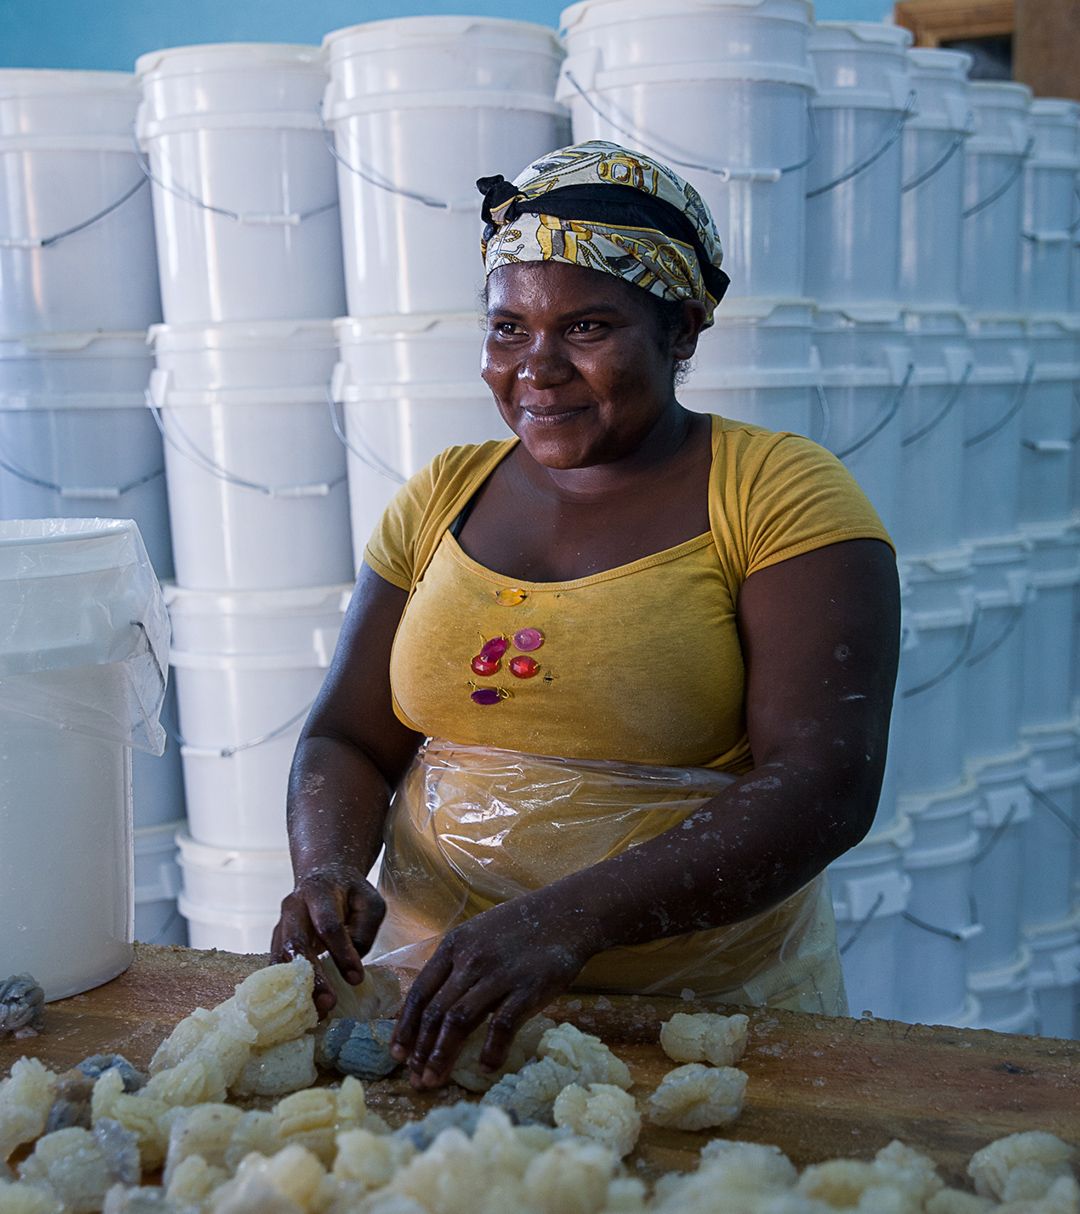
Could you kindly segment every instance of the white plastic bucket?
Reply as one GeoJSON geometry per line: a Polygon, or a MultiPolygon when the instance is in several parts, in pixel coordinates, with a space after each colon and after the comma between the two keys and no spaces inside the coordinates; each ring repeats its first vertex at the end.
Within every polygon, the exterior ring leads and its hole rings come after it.
{"type": "Polygon", "coordinates": [[[334,371],[332,391],[336,409],[340,404],[344,417],[343,439],[348,449],[349,491],[356,567],[360,564],[367,540],[396,489],[448,446],[510,436],[478,371],[482,338],[475,312],[434,316],[407,316],[354,319],[342,318],[334,323],[342,359],[334,371]]]}
{"type": "Polygon", "coordinates": [[[1023,726],[1043,725],[1056,726],[1071,716],[1075,691],[1072,681],[1075,642],[1075,593],[1080,574],[1080,538],[1072,528],[1059,526],[1027,530],[1029,578],[1034,594],[1025,611],[1023,629],[1023,657],[1024,673],[1021,702],[1021,722],[1023,726]]]}
{"type": "Polygon", "coordinates": [[[133,819],[136,831],[155,829],[183,818],[185,814],[185,800],[182,767],[177,737],[179,730],[175,680],[170,678],[159,718],[166,735],[164,754],[156,755],[136,750],[132,756],[133,819]]]}
{"type": "Polygon", "coordinates": [[[321,129],[318,109],[326,78],[317,47],[237,43],[174,48],[140,56],[135,68],[144,92],[136,129],[151,172],[164,317],[170,324],[331,317],[342,311],[344,293],[335,172],[321,129]]]}
{"type": "Polygon", "coordinates": [[[178,899],[178,906],[187,923],[189,946],[195,949],[215,949],[241,954],[267,954],[270,949],[273,931],[280,913],[248,913],[201,905],[190,900],[182,892],[178,899]]]}
{"type": "Polygon", "coordinates": [[[1080,216],[1080,200],[1075,193],[1077,172],[1080,168],[1080,104],[1067,100],[1039,98],[1032,101],[1029,113],[1031,137],[1035,142],[1024,173],[1020,275],[1022,305],[1033,313],[1061,313],[1070,308],[1070,277],[1073,242],[1080,216]]]}
{"type": "Polygon", "coordinates": [[[134,939],[158,945],[187,944],[186,926],[177,906],[177,898],[180,891],[180,870],[177,863],[176,832],[183,824],[182,820],[134,830],[134,872],[135,888],[134,939]]]}
{"type": "Polygon", "coordinates": [[[1021,724],[1020,703],[1023,678],[1023,618],[1030,595],[1026,548],[1020,535],[977,543],[973,548],[975,619],[971,644],[960,675],[962,682],[961,712],[965,756],[970,760],[982,760],[1013,751],[1018,744],[1021,724]]]}
{"type": "Polygon", "coordinates": [[[839,946],[849,1003],[854,1015],[870,1012],[877,1017],[895,1018],[899,1015],[901,974],[898,952],[902,914],[907,908],[912,881],[903,868],[903,849],[911,843],[912,833],[909,823],[900,819],[890,829],[870,836],[837,860],[828,869],[839,946]]]}
{"type": "Polygon", "coordinates": [[[814,338],[821,362],[821,392],[829,414],[829,447],[847,466],[877,510],[887,528],[895,529],[900,512],[900,414],[915,373],[909,341],[898,308],[868,309],[853,308],[840,311],[818,310],[814,323],[814,338]]]}
{"type": "Polygon", "coordinates": [[[901,555],[924,555],[956,548],[962,529],[963,493],[962,489],[964,398],[969,392],[974,363],[963,316],[957,312],[926,312],[910,310],[903,314],[915,370],[908,390],[903,396],[899,419],[900,437],[899,508],[893,538],[901,555]]]}
{"type": "Polygon", "coordinates": [[[969,385],[960,402],[964,415],[961,482],[964,502],[961,537],[965,543],[1015,534],[1020,520],[1019,496],[1023,413],[1034,380],[1035,366],[1030,351],[1023,317],[968,317],[968,338],[974,366],[969,385]]]}
{"type": "Polygon", "coordinates": [[[1068,918],[1073,905],[1072,887],[1076,859],[1080,852],[1077,841],[1080,825],[1080,756],[1076,731],[1071,721],[1056,726],[1032,728],[1024,731],[1024,741],[1032,750],[1026,785],[1032,800],[1032,815],[1025,838],[1024,878],[1022,920],[1027,929],[1056,924],[1068,918]]]}
{"type": "Polygon", "coordinates": [[[0,70],[0,283],[0,334],[12,335],[91,330],[138,330],[161,318],[149,189],[133,149],[131,129],[139,96],[134,77],[125,73],[25,70],[0,70]]]}
{"type": "Polygon", "coordinates": [[[810,6],[798,0],[729,1],[706,5],[658,0],[587,0],[565,11],[562,20],[568,52],[555,96],[571,108],[574,142],[602,138],[647,153],[668,164],[698,189],[713,215],[725,247],[725,266],[733,280],[728,297],[799,298],[804,295],[805,166],[811,151],[808,107],[814,82],[807,52],[810,6]]]}
{"type": "Polygon", "coordinates": [[[1034,379],[1023,408],[1021,425],[1020,518],[1023,524],[1058,525],[1070,515],[1072,503],[1072,477],[1077,411],[1074,396],[1080,372],[1076,362],[1077,348],[1073,332],[1063,318],[1032,317],[1027,326],[1030,353],[1035,365],[1034,379]]]}
{"type": "Polygon", "coordinates": [[[192,838],[214,847],[275,850],[287,847],[285,808],[288,775],[297,738],[331,660],[351,586],[333,586],[307,590],[216,594],[166,587],[173,630],[172,660],[177,686],[189,828],[192,838]]]}
{"type": "Polygon", "coordinates": [[[979,843],[973,820],[980,800],[974,784],[970,782],[928,797],[903,799],[902,812],[909,816],[915,838],[904,853],[904,867],[913,884],[900,935],[901,999],[902,1019],[921,1023],[959,1023],[964,1016],[968,1000],[967,982],[970,941],[982,929],[971,921],[970,900],[972,865],[979,843]]]}
{"type": "Polygon", "coordinates": [[[1030,974],[1030,982],[1037,1010],[1036,1033],[1044,1037],[1075,1038],[1080,1022],[1080,914],[1075,914],[1063,922],[1029,930],[1026,934],[1026,943],[1030,947],[1033,959],[1030,974]]]}
{"type": "Polygon", "coordinates": [[[900,26],[854,22],[821,22],[812,30],[809,49],[818,84],[813,103],[817,142],[806,180],[806,293],[832,306],[890,303],[898,298],[900,258],[900,192],[902,181],[902,137],[905,124],[915,109],[906,52],[913,36],[900,26]]]}
{"type": "Polygon", "coordinates": [[[1032,952],[1023,946],[1013,959],[1000,965],[979,968],[969,973],[969,990],[979,1000],[981,1016],[972,1027],[1004,1033],[1032,1034],[1036,1031],[1037,1012],[1030,985],[1032,952]]]}
{"type": "Polygon", "coordinates": [[[0,751],[0,918],[6,929],[3,958],[5,972],[32,972],[50,1000],[66,997],[108,981],[127,968],[132,958],[133,874],[130,746],[157,744],[157,712],[164,683],[166,624],[159,591],[134,522],[90,519],[0,522],[0,751]]]}
{"type": "Polygon", "coordinates": [[[338,170],[348,310],[353,317],[466,310],[474,306],[484,278],[479,249],[481,200],[475,180],[499,172],[512,179],[527,163],[567,142],[566,114],[553,98],[561,52],[553,31],[530,24],[481,17],[395,18],[336,31],[325,38],[330,74],[322,111],[332,135],[338,170]]]}
{"type": "Polygon", "coordinates": [[[897,687],[896,722],[892,753],[901,800],[911,793],[929,794],[960,782],[964,768],[964,741],[961,715],[963,684],[960,672],[973,644],[975,622],[973,574],[970,551],[901,563],[902,607],[902,634],[900,668],[897,687]]]}
{"type": "Polygon", "coordinates": [[[702,334],[689,378],[677,388],[678,399],[686,408],[745,421],[771,430],[797,432],[823,444],[829,441],[828,403],[820,390],[820,363],[813,342],[812,305],[806,300],[777,301],[735,298],[718,311],[715,324],[702,334]]]}
{"type": "Polygon", "coordinates": [[[165,437],[165,459],[177,581],[187,588],[209,590],[242,589],[259,590],[326,585],[352,577],[345,455],[335,435],[328,404],[328,388],[336,350],[329,320],[207,326],[158,326],[151,331],[158,367],[151,377],[149,400],[165,437]]]}
{"type": "Polygon", "coordinates": [[[966,77],[972,62],[971,55],[947,50],[919,48],[907,51],[911,85],[916,94],[917,113],[907,121],[903,138],[900,225],[900,298],[917,309],[955,308],[960,302],[960,256],[962,227],[963,147],[972,125],[966,77]]]}
{"type": "Polygon", "coordinates": [[[1033,92],[1026,86],[1017,83],[980,81],[969,84],[969,99],[974,118],[975,135],[967,141],[964,156],[964,176],[961,285],[962,303],[979,312],[1013,314],[1021,310],[1019,279],[1022,182],[1024,164],[1029,151],[1028,111],[1033,92]]]}
{"type": "Polygon", "coordinates": [[[181,829],[175,836],[183,878],[183,892],[186,900],[197,905],[266,916],[278,914],[281,901],[294,888],[289,850],[267,850],[215,847],[197,842],[181,829]]]}
{"type": "Polygon", "coordinates": [[[0,339],[0,516],[11,518],[113,517],[135,519],[157,574],[164,578],[172,575],[172,556],[161,437],[144,406],[145,386],[153,365],[143,333],[72,332],[0,339]]]}
{"type": "Polygon", "coordinates": [[[993,970],[1010,963],[1021,944],[1021,908],[1024,873],[1024,841],[1032,813],[1032,799],[1026,787],[1029,752],[1025,747],[973,767],[981,801],[974,815],[974,822],[979,831],[979,849],[973,860],[972,882],[973,916],[984,928],[971,942],[970,965],[976,970],[993,970]]]}

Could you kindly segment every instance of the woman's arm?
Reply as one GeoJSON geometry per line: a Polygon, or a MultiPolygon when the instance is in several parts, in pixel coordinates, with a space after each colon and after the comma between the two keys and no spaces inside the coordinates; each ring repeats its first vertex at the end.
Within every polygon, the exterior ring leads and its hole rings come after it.
{"type": "MultiPolygon", "coordinates": [[[[422,739],[399,722],[393,713],[389,682],[389,653],[408,595],[364,566],[361,570],[329,672],[300,737],[291,770],[287,805],[289,840],[296,888],[282,902],[281,919],[274,932],[272,956],[276,962],[300,954],[312,959],[328,950],[346,980],[355,984],[362,978],[361,957],[370,947],[385,911],[381,898],[366,878],[381,848],[383,825],[391,794],[422,739]]],[[[316,1003],[325,1012],[335,1000],[321,975],[317,976],[316,1003]]]]}
{"type": "Polygon", "coordinates": [[[771,908],[795,892],[865,835],[873,820],[882,777],[898,656],[899,602],[895,561],[887,545],[874,539],[834,544],[752,574],[739,594],[738,621],[747,674],[745,713],[755,769],[696,811],[680,828],[476,917],[452,932],[414,985],[398,1023],[396,1042],[421,1085],[434,1086],[447,1076],[464,1038],[488,1013],[494,1013],[482,1061],[499,1066],[517,1025],[570,983],[591,956],[605,949],[738,922],[771,908]]]}

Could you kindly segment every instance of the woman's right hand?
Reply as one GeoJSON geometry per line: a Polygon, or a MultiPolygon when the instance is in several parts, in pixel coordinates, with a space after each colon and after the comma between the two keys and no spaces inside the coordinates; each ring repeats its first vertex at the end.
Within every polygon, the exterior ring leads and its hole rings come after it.
{"type": "Polygon", "coordinates": [[[336,1004],[336,998],[317,961],[319,953],[328,952],[347,983],[357,986],[363,979],[362,956],[370,949],[386,911],[385,903],[376,889],[367,881],[365,873],[349,865],[327,865],[298,876],[293,890],[282,902],[280,919],[274,930],[271,951],[272,963],[285,962],[299,956],[307,957],[315,966],[315,1003],[320,1015],[325,1015],[336,1004]]]}

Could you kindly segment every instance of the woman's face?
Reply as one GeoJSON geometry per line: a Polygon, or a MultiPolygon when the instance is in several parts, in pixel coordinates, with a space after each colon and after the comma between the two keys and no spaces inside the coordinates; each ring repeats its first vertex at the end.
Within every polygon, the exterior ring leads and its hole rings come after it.
{"type": "Polygon", "coordinates": [[[635,451],[666,409],[674,409],[673,360],[692,356],[700,323],[695,323],[695,305],[688,305],[689,333],[680,333],[672,339],[662,331],[644,290],[597,271],[555,262],[532,262],[500,267],[487,279],[488,317],[481,374],[493,393],[502,417],[537,463],[556,469],[581,468],[622,459],[635,451]]]}

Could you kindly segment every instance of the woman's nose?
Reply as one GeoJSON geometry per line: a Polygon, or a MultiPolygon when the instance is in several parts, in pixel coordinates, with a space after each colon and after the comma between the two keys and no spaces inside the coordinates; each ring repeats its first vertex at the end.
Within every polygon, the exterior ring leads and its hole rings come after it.
{"type": "Polygon", "coordinates": [[[554,341],[540,339],[534,342],[525,353],[519,364],[517,378],[522,381],[536,388],[556,387],[567,382],[574,376],[574,366],[554,341]]]}

